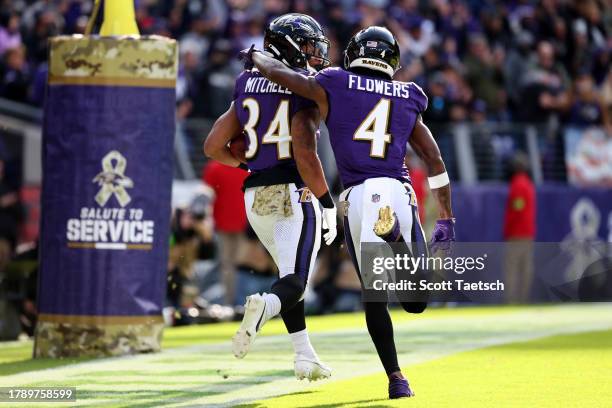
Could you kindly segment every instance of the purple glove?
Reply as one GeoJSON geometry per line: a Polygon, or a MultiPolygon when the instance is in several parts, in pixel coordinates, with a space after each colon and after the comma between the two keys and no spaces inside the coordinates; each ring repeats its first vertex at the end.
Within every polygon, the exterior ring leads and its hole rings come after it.
{"type": "Polygon", "coordinates": [[[451,252],[451,242],[455,242],[455,232],[454,230],[455,218],[447,219],[438,220],[433,231],[430,243],[430,250],[432,255],[439,251],[443,251],[445,256],[449,256],[451,252]]]}
{"type": "Polygon", "coordinates": [[[249,70],[253,68],[254,64],[252,60],[252,56],[253,52],[257,51],[254,44],[252,44],[250,48],[242,50],[238,53],[238,59],[244,63],[244,69],[249,70]]]}

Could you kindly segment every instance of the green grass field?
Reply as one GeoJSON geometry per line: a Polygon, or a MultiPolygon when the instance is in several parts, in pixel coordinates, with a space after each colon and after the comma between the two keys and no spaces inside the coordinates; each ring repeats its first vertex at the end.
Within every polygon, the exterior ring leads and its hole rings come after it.
{"type": "Polygon", "coordinates": [[[157,407],[231,406],[258,407],[384,407],[403,406],[426,407],[612,407],[612,304],[584,304],[578,305],[520,307],[480,307],[449,309],[433,309],[420,316],[409,315],[399,311],[393,313],[397,346],[403,370],[409,376],[416,398],[391,402],[386,399],[386,379],[371,343],[361,314],[312,317],[308,319],[311,338],[321,358],[335,369],[331,381],[312,383],[296,381],[292,375],[292,348],[281,321],[275,320],[265,326],[252,351],[244,360],[236,360],[231,354],[229,340],[237,327],[235,323],[166,329],[163,353],[97,360],[30,360],[31,342],[0,344],[0,386],[77,386],[77,402],[69,406],[157,407]]]}

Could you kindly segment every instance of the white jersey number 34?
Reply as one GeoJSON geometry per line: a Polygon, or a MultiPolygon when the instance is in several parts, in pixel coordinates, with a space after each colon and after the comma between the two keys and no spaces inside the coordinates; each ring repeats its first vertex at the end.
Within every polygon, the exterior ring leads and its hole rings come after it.
{"type": "MultiPolygon", "coordinates": [[[[261,144],[276,144],[278,160],[288,159],[292,157],[291,142],[292,140],[290,132],[289,115],[289,100],[281,100],[278,106],[275,114],[261,140],[261,144]]],[[[247,109],[249,113],[248,119],[244,126],[244,130],[247,134],[249,138],[249,144],[248,149],[245,154],[246,159],[250,159],[254,157],[257,152],[259,142],[255,128],[259,122],[260,116],[260,109],[259,104],[255,99],[247,98],[242,103],[243,107],[247,109]]]]}

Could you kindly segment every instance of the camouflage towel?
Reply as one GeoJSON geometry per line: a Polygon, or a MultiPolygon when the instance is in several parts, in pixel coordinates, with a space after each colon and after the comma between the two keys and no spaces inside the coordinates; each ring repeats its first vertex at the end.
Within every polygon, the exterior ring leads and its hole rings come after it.
{"type": "Polygon", "coordinates": [[[254,200],[252,208],[254,213],[261,216],[274,215],[279,215],[285,217],[289,217],[293,215],[290,189],[288,184],[279,184],[275,185],[256,187],[254,200]]]}

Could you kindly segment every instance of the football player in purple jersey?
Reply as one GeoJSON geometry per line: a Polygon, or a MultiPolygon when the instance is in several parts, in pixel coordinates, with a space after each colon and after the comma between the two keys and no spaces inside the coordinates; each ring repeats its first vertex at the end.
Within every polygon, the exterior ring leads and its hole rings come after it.
{"type": "MultiPolygon", "coordinates": [[[[420,116],[427,106],[427,97],[416,84],[391,80],[399,67],[400,54],[398,44],[392,33],[386,28],[373,26],[359,31],[350,41],[344,53],[344,68],[326,68],[313,77],[291,70],[264,53],[253,50],[245,55],[245,59],[252,61],[262,74],[272,81],[316,102],[329,130],[331,144],[345,191],[339,196],[345,207],[344,219],[346,243],[361,278],[361,244],[367,242],[406,242],[407,246],[427,253],[427,244],[419,221],[416,199],[404,161],[408,143],[427,165],[430,187],[439,207],[439,219],[434,230],[430,248],[434,252],[438,249],[448,250],[454,238],[454,220],[451,208],[450,182],[436,142],[420,116]]],[[[363,302],[368,329],[389,379],[389,398],[409,397],[414,395],[400,370],[393,335],[393,328],[386,302],[363,302]]],[[[426,302],[400,302],[406,311],[420,314],[426,307],[426,302]]]]}
{"type": "MultiPolygon", "coordinates": [[[[227,111],[216,121],[205,142],[204,149],[206,155],[229,166],[242,167],[251,171],[244,184],[246,212],[250,224],[278,266],[280,278],[272,285],[270,293],[256,294],[247,297],[244,317],[232,343],[234,355],[243,359],[264,323],[280,313],[292,340],[295,352],[294,368],[297,379],[315,380],[329,377],[332,371],[320,361],[310,342],[306,328],[303,295],[308,277],[313,270],[321,239],[321,228],[328,230],[322,237],[329,246],[336,236],[336,208],[330,194],[316,150],[316,136],[320,120],[318,108],[314,102],[295,94],[290,90],[268,80],[256,69],[248,66],[236,80],[233,102],[227,111]],[[242,139],[245,146],[245,164],[234,156],[228,144],[237,137],[242,139]]],[[[300,14],[289,14],[278,17],[271,22],[265,33],[264,46],[281,64],[304,74],[328,64],[327,58],[328,42],[320,25],[311,17],[300,14]]]]}

